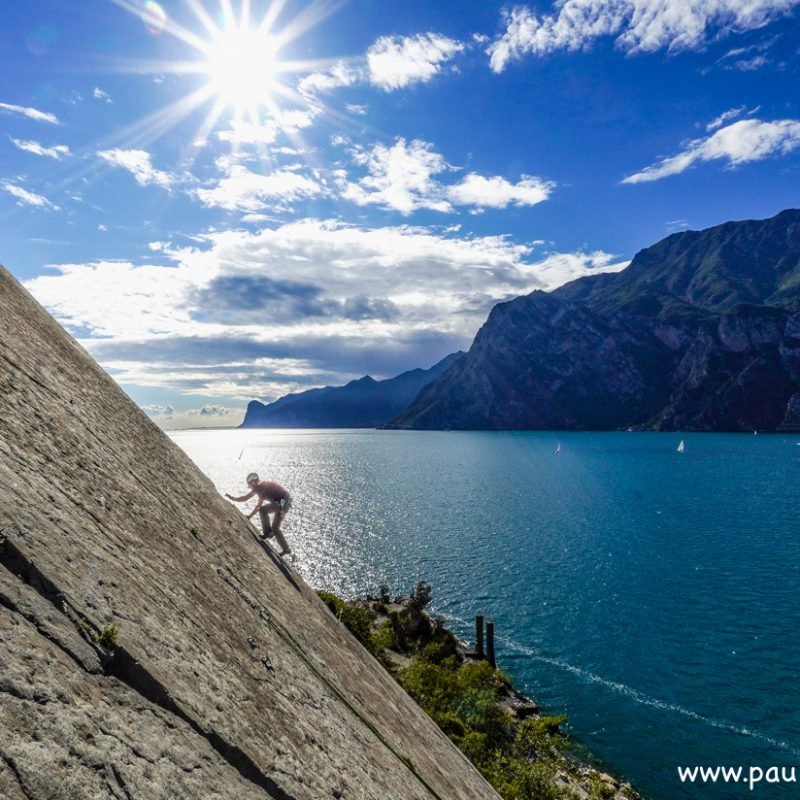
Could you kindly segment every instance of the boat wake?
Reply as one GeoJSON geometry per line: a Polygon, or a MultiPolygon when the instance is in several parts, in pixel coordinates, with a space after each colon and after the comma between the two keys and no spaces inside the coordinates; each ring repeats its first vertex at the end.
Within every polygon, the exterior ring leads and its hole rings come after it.
{"type": "Polygon", "coordinates": [[[752,738],[800,757],[800,749],[790,743],[776,739],[747,727],[739,725],[723,720],[713,718],[687,708],[645,694],[625,684],[609,680],[597,674],[559,659],[546,656],[507,637],[496,637],[510,649],[532,660],[548,664],[571,673],[585,682],[599,685],[643,705],[674,713],[719,729],[752,738]]]}

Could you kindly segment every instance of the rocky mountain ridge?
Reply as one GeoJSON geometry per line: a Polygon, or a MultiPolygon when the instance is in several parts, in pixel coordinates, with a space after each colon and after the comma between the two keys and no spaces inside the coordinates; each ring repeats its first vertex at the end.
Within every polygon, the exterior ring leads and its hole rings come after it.
{"type": "Polygon", "coordinates": [[[414,403],[389,424],[395,428],[537,429],[622,429],[751,431],[800,429],[800,210],[787,210],[768,220],[727,223],[705,231],[678,233],[643,251],[621,273],[584,277],[550,293],[536,292],[496,306],[476,336],[468,355],[422,391],[414,403]]]}
{"type": "Polygon", "coordinates": [[[459,352],[447,356],[428,369],[416,369],[405,372],[391,379],[377,380],[368,375],[339,387],[323,387],[286,395],[269,404],[253,401],[249,402],[242,428],[343,428],[376,427],[397,415],[413,401],[421,389],[440,375],[464,354],[459,352]]]}

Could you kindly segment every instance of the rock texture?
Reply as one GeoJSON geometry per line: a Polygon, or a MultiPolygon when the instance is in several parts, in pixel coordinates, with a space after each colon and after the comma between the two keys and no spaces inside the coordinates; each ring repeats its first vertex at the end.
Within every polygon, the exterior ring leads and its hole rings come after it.
{"type": "Polygon", "coordinates": [[[242,427],[275,428],[282,427],[305,428],[341,428],[376,427],[396,416],[412,402],[422,388],[438,377],[464,354],[459,352],[447,356],[429,369],[415,369],[390,379],[379,381],[367,376],[340,387],[325,387],[287,395],[272,403],[266,405],[257,401],[250,401],[242,427]]]}
{"type": "Polygon", "coordinates": [[[630,428],[743,431],[800,429],[800,211],[788,209],[770,220],[727,223],[704,231],[675,234],[638,254],[623,272],[584,277],[550,293],[538,292],[495,306],[465,357],[424,389],[412,405],[391,422],[391,427],[517,429],[609,429],[630,428]]]}
{"type": "Polygon", "coordinates": [[[0,267],[0,796],[12,800],[86,798],[313,798],[404,799],[497,797],[483,779],[290,569],[257,540],[247,521],[216,493],[210,481],[134,405],[77,344],[0,267]],[[106,648],[95,640],[112,624],[119,631],[116,647],[106,648]]]}

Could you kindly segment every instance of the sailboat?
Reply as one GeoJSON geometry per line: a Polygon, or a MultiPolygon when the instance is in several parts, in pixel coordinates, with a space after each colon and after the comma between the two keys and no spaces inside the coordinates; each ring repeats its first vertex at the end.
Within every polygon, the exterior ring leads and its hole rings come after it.
{"type": "Polygon", "coordinates": [[[561,449],[560,444],[560,442],[558,442],[555,450],[555,454],[559,454],[561,449]]]}
{"type": "Polygon", "coordinates": [[[685,445],[684,440],[681,440],[677,448],[677,452],[681,453],[685,452],[685,445]]]}

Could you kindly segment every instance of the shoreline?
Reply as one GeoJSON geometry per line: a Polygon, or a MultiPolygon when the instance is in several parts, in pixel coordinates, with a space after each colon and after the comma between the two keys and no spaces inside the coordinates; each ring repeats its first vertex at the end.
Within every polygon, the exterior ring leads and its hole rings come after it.
{"type": "Polygon", "coordinates": [[[513,678],[455,636],[443,618],[431,616],[425,609],[431,597],[430,586],[421,582],[409,596],[391,596],[385,586],[378,595],[346,601],[324,590],[317,593],[330,610],[364,645],[504,798],[552,798],[556,800],[644,800],[630,783],[615,778],[587,746],[561,730],[568,718],[550,715],[535,700],[515,687],[513,678]],[[450,684],[467,686],[464,694],[451,696],[450,684]]]}

